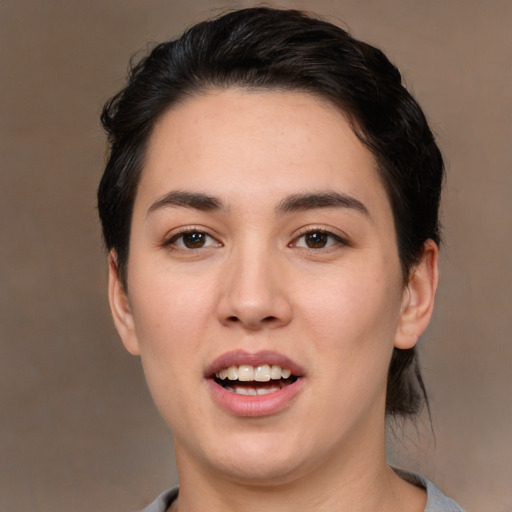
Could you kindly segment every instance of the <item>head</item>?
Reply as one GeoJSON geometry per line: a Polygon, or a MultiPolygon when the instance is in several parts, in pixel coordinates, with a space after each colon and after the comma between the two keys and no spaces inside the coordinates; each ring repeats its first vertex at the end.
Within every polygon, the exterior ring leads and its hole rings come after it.
{"type": "MultiPolygon", "coordinates": [[[[110,153],[98,193],[98,204],[106,247],[114,255],[120,280],[129,294],[131,222],[134,204],[147,156],[148,145],[157,123],[166,113],[191,99],[213,91],[236,89],[252,91],[303,92],[320,99],[344,115],[355,135],[373,155],[379,176],[391,206],[402,279],[407,283],[429,240],[437,244],[440,240],[438,214],[441,187],[443,179],[443,160],[421,109],[402,84],[401,75],[380,50],[353,38],[345,31],[331,24],[295,11],[283,11],[264,8],[254,8],[234,12],[194,26],[178,39],[161,44],[131,69],[128,85],[105,105],[101,119],[109,137],[110,153]]],[[[389,415],[410,415],[417,412],[426,396],[417,360],[415,347],[404,349],[394,348],[389,368],[385,411],[389,415]]]]}

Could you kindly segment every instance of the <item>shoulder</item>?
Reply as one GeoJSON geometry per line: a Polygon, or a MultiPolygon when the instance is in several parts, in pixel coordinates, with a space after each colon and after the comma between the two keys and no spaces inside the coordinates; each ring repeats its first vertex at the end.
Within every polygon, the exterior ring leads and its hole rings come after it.
{"type": "Polygon", "coordinates": [[[456,502],[444,495],[440,489],[431,482],[421,475],[400,469],[393,468],[398,475],[409,482],[424,488],[427,493],[427,502],[424,512],[465,512],[463,508],[459,506],[456,502]]]}
{"type": "Polygon", "coordinates": [[[140,512],[166,512],[170,505],[176,498],[178,494],[178,487],[174,487],[166,491],[157,497],[155,501],[154,501],[140,512]]]}

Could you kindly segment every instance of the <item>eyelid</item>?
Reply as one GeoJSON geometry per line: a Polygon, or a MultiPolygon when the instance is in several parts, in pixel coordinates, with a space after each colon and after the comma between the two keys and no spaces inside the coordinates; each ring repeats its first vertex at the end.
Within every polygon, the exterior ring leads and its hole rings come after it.
{"type": "Polygon", "coordinates": [[[296,247],[314,252],[326,251],[337,246],[352,246],[347,236],[339,232],[339,230],[330,227],[322,226],[312,226],[306,226],[300,229],[288,246],[292,247],[296,247]],[[337,243],[321,248],[313,248],[298,246],[297,247],[296,242],[309,233],[320,233],[333,237],[337,243]]]}
{"type": "Polygon", "coordinates": [[[224,245],[219,241],[217,237],[212,234],[209,229],[203,226],[193,225],[185,226],[177,228],[166,234],[161,244],[162,247],[171,249],[177,251],[189,252],[202,251],[215,247],[220,247],[224,245]],[[211,239],[215,241],[215,244],[211,244],[203,247],[195,248],[185,248],[177,246],[175,243],[179,238],[189,233],[202,233],[211,239]]]}

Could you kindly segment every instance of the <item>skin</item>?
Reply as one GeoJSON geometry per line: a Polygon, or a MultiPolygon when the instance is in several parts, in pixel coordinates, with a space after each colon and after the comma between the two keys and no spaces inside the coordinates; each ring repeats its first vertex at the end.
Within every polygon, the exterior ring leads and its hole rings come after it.
{"type": "Polygon", "coordinates": [[[134,206],[126,291],[117,274],[115,251],[111,253],[109,293],[115,324],[128,351],[141,357],[150,390],[161,413],[173,431],[181,491],[175,508],[184,511],[274,510],[423,511],[425,492],[402,481],[385,462],[385,395],[387,372],[393,348],[413,347],[430,320],[437,283],[437,246],[427,241],[424,254],[405,287],[399,261],[392,212],[372,155],[354,134],[343,114],[322,99],[299,92],[249,92],[230,88],[197,96],[165,113],[153,130],[134,206]],[[214,359],[235,349],[251,353],[273,350],[295,361],[303,369],[302,388],[280,412],[251,418],[226,411],[213,398],[204,373],[214,359]],[[282,202],[301,194],[338,194],[350,199],[346,205],[302,205],[283,212],[282,202]],[[211,196],[217,204],[215,208],[182,204],[166,195],[177,191],[211,196]],[[204,246],[189,249],[190,235],[182,236],[183,231],[203,233],[204,246]],[[320,246],[310,247],[312,241],[321,241],[320,246]]]}

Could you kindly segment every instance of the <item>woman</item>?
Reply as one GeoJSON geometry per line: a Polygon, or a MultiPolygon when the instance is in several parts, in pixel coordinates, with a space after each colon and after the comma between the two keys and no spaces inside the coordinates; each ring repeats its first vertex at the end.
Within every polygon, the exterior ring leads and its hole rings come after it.
{"type": "Polygon", "coordinates": [[[180,488],[163,493],[146,511],[314,510],[319,511],[458,511],[462,510],[423,477],[388,467],[385,458],[385,416],[415,415],[426,397],[414,347],[430,320],[438,278],[438,211],[443,172],[442,158],[420,108],[401,84],[401,75],[379,50],[356,40],[341,29],[298,12],[259,8],[237,11],[192,27],[180,39],[159,45],[133,69],[127,86],[105,106],[102,118],[112,148],[97,198],[109,260],[109,296],[115,324],[127,350],[141,357],[148,384],[160,412],[173,431],[180,488]]]}

